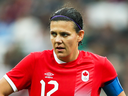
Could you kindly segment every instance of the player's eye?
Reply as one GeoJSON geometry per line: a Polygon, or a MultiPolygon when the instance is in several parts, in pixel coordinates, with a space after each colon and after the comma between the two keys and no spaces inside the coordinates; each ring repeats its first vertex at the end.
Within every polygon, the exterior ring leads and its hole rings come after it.
{"type": "Polygon", "coordinates": [[[63,32],[62,31],[61,36],[65,37],[69,36],[69,34],[65,32],[63,32]]]}
{"type": "Polygon", "coordinates": [[[58,36],[57,35],[57,33],[55,32],[51,32],[51,35],[54,37],[58,36]]]}

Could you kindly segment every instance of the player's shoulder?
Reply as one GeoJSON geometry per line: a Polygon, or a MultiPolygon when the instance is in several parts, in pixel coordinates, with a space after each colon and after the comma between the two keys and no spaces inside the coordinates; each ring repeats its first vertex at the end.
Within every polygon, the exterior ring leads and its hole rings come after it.
{"type": "Polygon", "coordinates": [[[100,59],[103,59],[107,57],[105,57],[100,55],[87,51],[81,51],[83,55],[83,56],[87,57],[91,57],[93,59],[98,59],[96,60],[100,59]]]}
{"type": "Polygon", "coordinates": [[[49,56],[53,54],[53,50],[43,50],[45,51],[32,52],[29,54],[32,55],[36,58],[45,57],[49,56]]]}
{"type": "Polygon", "coordinates": [[[102,56],[88,51],[81,51],[83,55],[83,58],[86,58],[84,59],[88,58],[92,60],[94,62],[104,63],[106,58],[105,56],[102,56]]]}

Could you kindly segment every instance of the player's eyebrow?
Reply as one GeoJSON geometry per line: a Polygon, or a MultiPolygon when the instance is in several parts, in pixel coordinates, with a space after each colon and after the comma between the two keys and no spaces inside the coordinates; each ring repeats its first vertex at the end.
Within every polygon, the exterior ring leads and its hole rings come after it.
{"type": "Polygon", "coordinates": [[[56,32],[54,31],[50,31],[50,33],[56,32]]]}
{"type": "MultiPolygon", "coordinates": [[[[61,31],[60,33],[59,31],[60,35],[62,33],[70,34],[72,32],[65,31],[61,31]]],[[[58,33],[58,32],[54,31],[50,31],[50,33],[54,33],[52,32],[57,33],[58,33]]]]}
{"type": "Polygon", "coordinates": [[[60,34],[71,34],[68,32],[60,32],[60,34]]]}

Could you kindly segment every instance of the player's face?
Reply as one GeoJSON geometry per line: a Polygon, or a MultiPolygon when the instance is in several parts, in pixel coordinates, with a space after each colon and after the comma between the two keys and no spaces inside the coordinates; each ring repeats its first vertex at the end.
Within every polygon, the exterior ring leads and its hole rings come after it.
{"type": "Polygon", "coordinates": [[[56,54],[59,59],[64,61],[67,62],[74,60],[77,58],[79,50],[78,52],[78,42],[81,41],[79,34],[77,33],[76,32],[74,28],[74,22],[70,21],[51,21],[50,28],[51,37],[51,41],[53,46],[53,48],[56,54]]]}

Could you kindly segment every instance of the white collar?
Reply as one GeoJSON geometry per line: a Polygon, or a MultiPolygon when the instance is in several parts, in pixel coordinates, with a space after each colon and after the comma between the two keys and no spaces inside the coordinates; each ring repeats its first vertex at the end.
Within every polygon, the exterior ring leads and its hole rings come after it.
{"type": "Polygon", "coordinates": [[[62,64],[67,63],[63,61],[58,59],[57,56],[53,50],[53,52],[55,60],[58,64],[62,64]]]}

